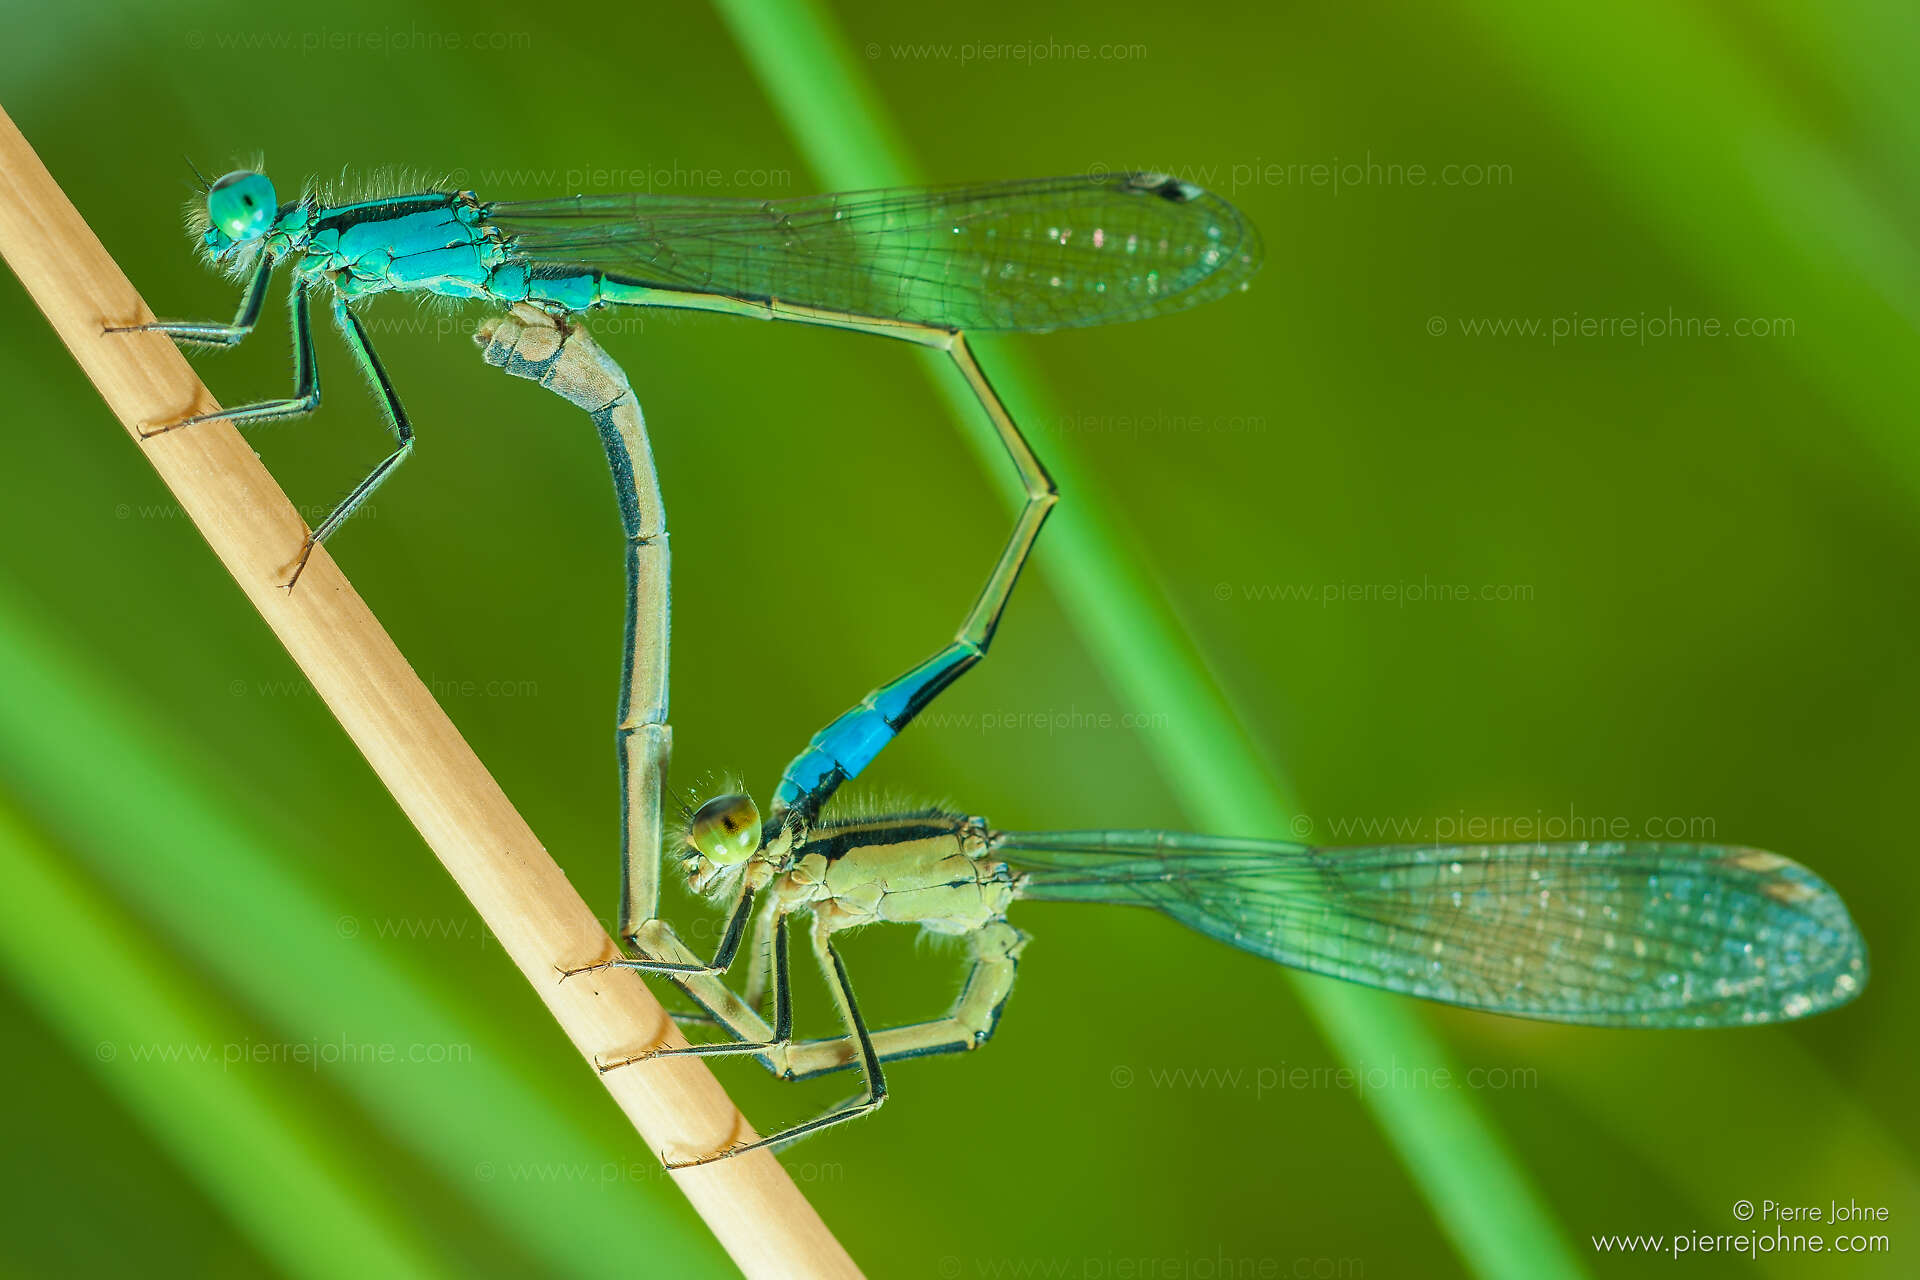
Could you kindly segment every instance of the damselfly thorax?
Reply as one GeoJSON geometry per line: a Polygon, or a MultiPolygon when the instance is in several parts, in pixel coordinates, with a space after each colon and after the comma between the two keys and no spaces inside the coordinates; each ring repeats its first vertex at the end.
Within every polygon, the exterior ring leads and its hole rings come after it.
{"type": "Polygon", "coordinates": [[[984,819],[927,812],[855,821],[818,828],[794,849],[789,866],[776,877],[770,890],[781,912],[809,910],[830,933],[875,924],[917,924],[934,933],[960,935],[1002,919],[1014,895],[1014,876],[1008,866],[990,855],[984,819]]]}
{"type": "Polygon", "coordinates": [[[347,300],[400,292],[426,293],[454,299],[529,303],[560,313],[575,313],[613,304],[648,305],[663,291],[638,280],[591,268],[535,261],[491,218],[493,206],[481,202],[472,191],[429,192],[331,208],[303,200],[284,211],[263,241],[266,254],[291,259],[293,272],[309,282],[325,284],[347,300]]]}

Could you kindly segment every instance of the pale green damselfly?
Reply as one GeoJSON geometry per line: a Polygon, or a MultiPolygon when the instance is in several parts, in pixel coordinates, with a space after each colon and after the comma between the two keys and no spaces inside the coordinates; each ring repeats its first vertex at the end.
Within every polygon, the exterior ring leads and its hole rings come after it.
{"type": "MultiPolygon", "coordinates": [[[[685,1047],[653,1046],[601,1065],[603,1072],[676,1055],[751,1055],[780,1077],[799,1079],[857,1066],[865,1081],[861,1097],[768,1137],[671,1163],[694,1164],[788,1142],[872,1112],[887,1098],[885,1062],[978,1048],[995,1033],[1027,937],[1006,918],[1019,899],[1149,906],[1230,945],[1310,972],[1493,1013],[1598,1026],[1669,1028],[1750,1026],[1806,1016],[1851,1000],[1867,979],[1865,948],[1838,895],[1812,872],[1781,856],[1741,847],[1629,842],[1393,846],[1325,851],[1291,843],[1146,831],[1002,832],[977,818],[933,809],[872,815],[823,808],[831,786],[791,800],[791,766],[766,821],[747,795],[719,795],[690,812],[672,848],[692,889],[729,903],[723,940],[711,961],[699,961],[664,920],[646,920],[634,938],[645,959],[612,958],[571,972],[618,966],[669,973],[729,1038],[685,1047]],[[928,1021],[872,1030],[861,1015],[835,933],[890,922],[964,940],[972,965],[948,1015],[928,1021]],[[847,1033],[824,1039],[794,1039],[787,921],[798,913],[811,917],[810,942],[847,1033]],[[758,903],[753,957],[743,996],[724,983],[758,903]]],[[[655,660],[629,671],[628,705],[666,706],[667,564],[664,514],[637,406],[623,376],[582,334],[557,333],[541,313],[520,311],[483,331],[488,361],[544,383],[592,411],[610,455],[632,539],[629,635],[646,634],[655,660]]],[[[880,725],[889,700],[917,690],[912,673],[870,695],[836,726],[880,725]]]]}

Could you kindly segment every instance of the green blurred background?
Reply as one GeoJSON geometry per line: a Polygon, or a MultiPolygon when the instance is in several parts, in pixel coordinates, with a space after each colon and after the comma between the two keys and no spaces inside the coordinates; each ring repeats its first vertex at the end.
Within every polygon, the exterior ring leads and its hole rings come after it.
{"type": "MultiPolygon", "coordinates": [[[[1517,0],[1201,9],[993,0],[934,11],[841,0],[828,15],[881,120],[935,179],[1161,168],[1227,193],[1261,227],[1269,261],[1251,294],[1153,324],[979,343],[1042,451],[1073,477],[1056,533],[1082,499],[1112,516],[1112,547],[1183,630],[1298,810],[1278,833],[1338,844],[1560,818],[1771,847],[1814,865],[1845,894],[1873,950],[1874,981],[1854,1007],[1798,1026],[1699,1035],[1573,1030],[1358,998],[1361,1015],[1413,1016],[1445,1047],[1365,1060],[1352,1084],[1283,973],[1142,914],[1032,907],[1017,920],[1035,936],[999,1038],[982,1054],[899,1065],[881,1117],[791,1151],[785,1162],[871,1276],[1415,1276],[1645,1272],[1674,1264],[1596,1255],[1593,1234],[1737,1231],[1736,1200],[1885,1206],[1892,1252],[1874,1257],[1690,1257],[1689,1275],[1909,1275],[1916,1241],[1913,779],[1920,530],[1917,33],[1896,6],[1638,2],[1553,17],[1517,0]],[[1474,1140],[1440,1146],[1437,1199],[1378,1125],[1366,1081],[1411,1113],[1466,1117],[1474,1140]],[[1516,1182],[1461,1152],[1506,1150],[1516,1182]]],[[[726,1275],[727,1263],[7,274],[0,376],[12,392],[0,599],[0,1018],[9,1050],[3,1274],[248,1274],[726,1275]]],[[[185,152],[214,169],[263,149],[279,183],[397,164],[507,198],[610,189],[798,195],[825,187],[839,82],[785,36],[750,60],[724,16],[701,6],[338,4],[282,15],[215,4],[7,4],[0,100],[158,313],[224,318],[234,301],[180,237],[185,152]],[[776,107],[780,58],[823,113],[776,107]]],[[[647,405],[675,535],[675,782],[698,795],[733,770],[759,795],[817,725],[948,635],[1005,533],[1007,498],[911,352],[847,335],[702,317],[647,315],[598,326],[647,405]]],[[[464,316],[385,301],[370,319],[422,439],[414,459],[331,548],[582,892],[610,915],[617,882],[610,722],[622,586],[617,525],[597,441],[577,411],[479,364],[464,316]]],[[[1232,827],[1163,780],[1188,708],[1129,699],[1076,630],[1064,563],[1046,539],[991,659],[886,757],[873,787],[986,814],[999,825],[1232,827]]],[[[313,519],[387,447],[331,332],[322,412],[251,439],[313,519]]],[[[872,933],[848,953],[870,1015],[889,1021],[943,1009],[960,963],[949,951],[872,933]]],[[[197,366],[226,404],[281,393],[288,365],[278,301],[251,344],[197,366]]],[[[727,1063],[721,1077],[762,1127],[838,1100],[843,1081],[791,1087],[727,1063]]],[[[686,933],[712,936],[700,905],[669,891],[686,933]]]]}

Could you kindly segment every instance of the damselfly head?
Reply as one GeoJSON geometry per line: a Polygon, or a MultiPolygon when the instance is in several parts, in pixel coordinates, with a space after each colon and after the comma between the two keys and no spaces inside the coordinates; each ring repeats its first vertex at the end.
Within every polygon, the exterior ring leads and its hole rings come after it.
{"type": "Polygon", "coordinates": [[[205,249],[217,259],[235,248],[257,241],[270,229],[278,209],[274,188],[264,174],[250,170],[236,170],[221,177],[211,184],[206,197],[208,224],[204,237],[205,249]]]}

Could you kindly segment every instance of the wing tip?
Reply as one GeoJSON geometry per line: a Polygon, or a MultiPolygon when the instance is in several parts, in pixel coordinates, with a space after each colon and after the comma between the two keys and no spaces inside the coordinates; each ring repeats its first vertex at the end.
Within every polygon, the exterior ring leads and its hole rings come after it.
{"type": "Polygon", "coordinates": [[[1218,255],[1175,296],[1190,297],[1195,305],[1247,286],[1262,264],[1265,249],[1256,228],[1242,210],[1224,196],[1198,184],[1162,172],[1132,171],[1114,175],[1114,181],[1128,190],[1154,196],[1175,205],[1205,208],[1217,224],[1218,255]]]}
{"type": "Polygon", "coordinates": [[[1780,961],[1783,968],[1801,973],[1799,980],[1783,983],[1775,993],[1777,1020],[1796,1020],[1848,1004],[1863,992],[1871,972],[1866,942],[1839,892],[1816,873],[1793,859],[1763,850],[1733,846],[1718,859],[1721,866],[1753,877],[1753,891],[1772,907],[1786,914],[1792,923],[1780,961]]]}

